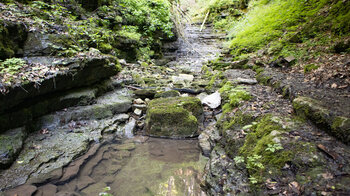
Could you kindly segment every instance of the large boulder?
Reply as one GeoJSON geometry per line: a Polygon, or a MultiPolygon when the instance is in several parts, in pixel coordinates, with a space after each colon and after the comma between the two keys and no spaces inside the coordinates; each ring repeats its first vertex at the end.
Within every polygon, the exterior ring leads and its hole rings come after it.
{"type": "Polygon", "coordinates": [[[147,112],[146,125],[146,131],[148,135],[153,136],[160,137],[177,138],[181,138],[192,137],[198,135],[199,124],[203,121],[203,110],[201,102],[198,98],[190,97],[173,97],[169,98],[163,98],[152,100],[149,104],[147,112]]]}

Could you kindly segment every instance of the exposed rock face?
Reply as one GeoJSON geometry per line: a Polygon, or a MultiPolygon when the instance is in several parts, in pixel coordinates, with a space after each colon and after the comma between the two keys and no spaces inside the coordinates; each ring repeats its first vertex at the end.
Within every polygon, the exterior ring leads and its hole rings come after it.
{"type": "MultiPolygon", "coordinates": [[[[76,58],[74,59],[69,59],[53,58],[47,57],[48,62],[54,63],[55,62],[62,62],[62,66],[66,66],[63,64],[68,64],[68,69],[59,72],[44,79],[41,83],[39,89],[36,88],[35,82],[31,82],[24,84],[20,87],[21,86],[16,86],[10,89],[9,93],[0,95],[0,102],[3,107],[1,107],[0,112],[3,112],[15,106],[20,104],[24,101],[28,101],[28,99],[40,96],[59,91],[66,90],[78,87],[91,85],[96,82],[109,77],[118,73],[118,70],[116,66],[116,59],[104,56],[96,57],[81,59],[76,58]],[[26,91],[22,90],[25,89],[26,91]]],[[[49,64],[48,66],[53,66],[49,64]]]]}
{"type": "MultiPolygon", "coordinates": [[[[40,183],[48,181],[58,181],[62,176],[66,176],[68,171],[62,171],[62,168],[68,164],[77,157],[88,150],[91,143],[100,141],[102,137],[102,133],[108,130],[114,131],[119,129],[119,124],[128,119],[128,114],[115,115],[119,113],[128,111],[131,107],[131,98],[128,91],[124,89],[116,89],[116,90],[106,94],[94,100],[96,104],[90,105],[73,107],[41,117],[33,122],[31,128],[34,132],[30,134],[22,148],[22,141],[20,136],[12,136],[13,149],[22,149],[22,152],[14,151],[13,158],[8,160],[12,165],[6,170],[0,171],[0,191],[6,189],[27,183],[40,183]],[[17,137],[19,141],[13,141],[17,137]]],[[[9,151],[4,151],[3,155],[9,151]]]]}
{"type": "Polygon", "coordinates": [[[62,96],[55,95],[56,92],[60,93],[75,88],[91,85],[118,73],[119,70],[116,66],[116,59],[104,56],[100,56],[98,57],[93,57],[82,60],[80,59],[62,59],[41,57],[46,59],[32,59],[35,61],[43,60],[48,63],[48,66],[53,66],[49,64],[56,61],[69,64],[68,69],[58,72],[53,75],[49,76],[42,81],[39,87],[36,88],[35,82],[25,83],[11,88],[7,94],[0,94],[0,132],[5,130],[23,125],[35,118],[53,111],[78,104],[79,105],[83,105],[88,103],[95,97],[96,89],[84,90],[79,90],[79,92],[62,96]]]}
{"type": "Polygon", "coordinates": [[[9,196],[17,195],[18,196],[29,196],[33,195],[37,190],[37,187],[32,185],[22,185],[24,186],[20,186],[15,189],[9,191],[4,194],[4,195],[9,196]]]}
{"type": "Polygon", "coordinates": [[[26,41],[23,48],[24,56],[48,56],[54,53],[58,50],[53,47],[55,45],[57,48],[58,43],[55,43],[59,40],[61,40],[62,35],[54,34],[42,34],[38,32],[33,32],[35,33],[29,33],[26,41]]]}
{"type": "Polygon", "coordinates": [[[22,148],[24,139],[26,135],[25,130],[24,128],[19,128],[11,130],[8,131],[4,134],[0,136],[0,169],[2,169],[12,163],[16,158],[22,148]]]}
{"type": "Polygon", "coordinates": [[[200,101],[198,98],[188,97],[176,97],[172,98],[162,98],[153,100],[149,103],[149,107],[147,112],[146,127],[147,134],[153,136],[175,138],[181,138],[190,137],[198,135],[198,125],[202,120],[203,116],[203,109],[200,101]]]}

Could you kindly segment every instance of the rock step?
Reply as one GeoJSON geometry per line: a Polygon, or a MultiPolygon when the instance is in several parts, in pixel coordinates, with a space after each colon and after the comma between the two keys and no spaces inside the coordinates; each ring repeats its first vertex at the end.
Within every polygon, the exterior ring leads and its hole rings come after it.
{"type": "Polygon", "coordinates": [[[350,139],[349,135],[350,131],[350,105],[349,98],[350,94],[345,92],[334,89],[323,89],[317,88],[312,83],[308,84],[304,83],[304,76],[299,74],[291,77],[275,69],[267,68],[257,76],[258,81],[271,86],[278,92],[282,94],[293,102],[294,109],[298,112],[298,114],[309,119],[321,128],[330,134],[336,137],[345,143],[350,145],[350,139]]]}
{"type": "Polygon", "coordinates": [[[84,60],[78,59],[66,59],[46,57],[34,57],[27,61],[48,61],[46,66],[59,66],[54,64],[54,62],[67,63],[64,69],[48,76],[39,83],[37,82],[31,82],[17,85],[10,89],[8,93],[4,94],[0,94],[0,133],[9,129],[18,127],[23,125],[38,117],[53,111],[76,105],[86,105],[94,98],[98,92],[99,88],[79,89],[81,87],[93,85],[118,73],[119,69],[117,68],[115,63],[117,63],[114,58],[100,56],[102,57],[92,57],[84,60]]]}

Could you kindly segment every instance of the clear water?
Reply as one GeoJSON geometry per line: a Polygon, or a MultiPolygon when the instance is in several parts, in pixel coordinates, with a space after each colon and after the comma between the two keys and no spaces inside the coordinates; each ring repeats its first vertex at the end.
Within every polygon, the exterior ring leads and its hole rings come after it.
{"type": "Polygon", "coordinates": [[[200,188],[201,171],[203,171],[207,159],[202,157],[197,140],[174,140],[154,138],[150,138],[140,144],[140,138],[136,137],[135,139],[126,140],[121,144],[109,144],[101,147],[94,157],[87,162],[81,169],[78,176],[70,182],[59,187],[59,190],[72,191],[85,195],[99,195],[107,186],[111,189],[106,192],[116,196],[159,195],[189,195],[194,196],[205,195],[200,188]]]}

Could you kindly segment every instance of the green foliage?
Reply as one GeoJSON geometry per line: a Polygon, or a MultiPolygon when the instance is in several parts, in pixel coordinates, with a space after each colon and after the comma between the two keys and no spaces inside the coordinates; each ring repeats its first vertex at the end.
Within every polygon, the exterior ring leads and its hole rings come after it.
{"type": "Polygon", "coordinates": [[[266,172],[266,168],[270,171],[280,171],[280,168],[288,161],[292,159],[292,151],[279,151],[284,149],[282,144],[274,142],[274,138],[279,136],[277,135],[272,135],[271,132],[281,133],[287,130],[283,128],[282,123],[282,119],[268,115],[262,118],[258,123],[254,123],[251,130],[247,136],[243,146],[239,149],[240,156],[245,157],[247,165],[246,166],[251,177],[256,178],[257,183],[262,181],[261,173],[266,172]]]}
{"type": "Polygon", "coordinates": [[[123,8],[121,11],[126,21],[130,24],[134,24],[135,26],[139,26],[141,31],[143,35],[149,36],[153,36],[157,31],[163,32],[166,36],[171,37],[173,36],[172,30],[173,24],[171,23],[170,12],[170,3],[166,0],[147,0],[149,1],[143,0],[116,0],[116,3],[123,8]]]}
{"type": "Polygon", "coordinates": [[[308,64],[304,66],[304,73],[308,73],[312,71],[313,70],[315,70],[319,68],[320,67],[314,64],[308,64]]]}
{"type": "MultiPolygon", "coordinates": [[[[20,19],[27,18],[31,21],[31,29],[47,33],[64,35],[68,38],[64,40],[57,40],[61,43],[55,46],[58,52],[53,55],[66,56],[73,56],[81,52],[87,51],[91,48],[99,49],[101,52],[119,56],[123,58],[128,57],[134,61],[134,58],[145,59],[153,58],[155,49],[152,47],[159,47],[160,40],[174,36],[172,32],[173,24],[171,20],[170,9],[170,3],[166,0],[109,0],[99,1],[95,4],[90,6],[91,1],[87,2],[75,0],[56,0],[54,1],[32,1],[28,4],[20,8],[18,4],[10,3],[6,4],[5,11],[9,11],[20,19]],[[95,12],[90,12],[92,7],[95,12]]],[[[6,56],[13,56],[13,51],[6,51],[6,56]]],[[[2,47],[0,42],[0,52],[2,47]]],[[[0,31],[4,31],[1,27],[0,31]]]]}
{"type": "Polygon", "coordinates": [[[25,61],[19,58],[11,58],[4,61],[5,62],[0,63],[0,73],[6,73],[13,74],[18,72],[26,63],[25,61]]]}
{"type": "Polygon", "coordinates": [[[118,33],[119,35],[128,39],[134,40],[136,41],[140,41],[142,35],[139,33],[138,32],[138,27],[136,26],[130,26],[124,25],[120,31],[118,33]]]}
{"type": "Polygon", "coordinates": [[[237,164],[244,163],[244,157],[242,156],[236,156],[234,159],[235,163],[237,164]]]}
{"type": "Polygon", "coordinates": [[[244,88],[245,87],[238,86],[234,86],[229,82],[228,82],[220,88],[219,91],[222,94],[223,98],[225,101],[226,102],[223,107],[223,111],[226,112],[230,111],[233,107],[238,107],[241,102],[250,100],[252,98],[249,92],[245,91],[244,88]]]}
{"type": "Polygon", "coordinates": [[[258,180],[254,177],[250,177],[248,178],[252,184],[257,184],[258,182],[258,180]]]}
{"type": "Polygon", "coordinates": [[[282,145],[279,143],[276,144],[276,143],[272,144],[267,144],[268,147],[265,149],[266,151],[275,152],[275,151],[283,149],[282,145]]]}
{"type": "Polygon", "coordinates": [[[239,17],[243,14],[243,9],[247,7],[248,3],[248,0],[202,0],[199,2],[201,5],[201,7],[203,7],[202,11],[202,15],[206,15],[209,11],[209,21],[212,21],[214,25],[214,28],[221,30],[225,30],[233,24],[237,19],[239,17]]]}
{"type": "Polygon", "coordinates": [[[263,164],[259,161],[263,158],[261,157],[263,156],[259,155],[253,154],[255,155],[249,156],[247,158],[247,163],[246,168],[256,170],[258,171],[265,168],[263,164]]]}

